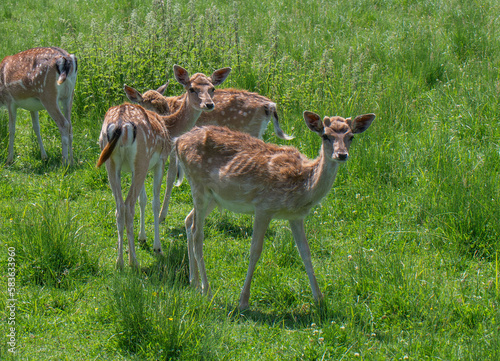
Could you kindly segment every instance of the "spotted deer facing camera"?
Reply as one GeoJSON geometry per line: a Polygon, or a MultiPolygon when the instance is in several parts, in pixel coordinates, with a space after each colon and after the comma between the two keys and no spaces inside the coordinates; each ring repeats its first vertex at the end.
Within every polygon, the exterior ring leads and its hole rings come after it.
{"type": "Polygon", "coordinates": [[[162,254],[159,232],[160,191],[165,163],[172,148],[171,139],[180,135],[192,128],[203,111],[213,111],[215,106],[212,99],[214,91],[214,86],[221,84],[229,74],[232,69],[226,68],[217,70],[209,77],[201,73],[197,73],[190,77],[187,71],[180,66],[174,65],[174,74],[177,81],[184,86],[186,92],[181,105],[174,114],[163,116],[149,111],[138,105],[126,103],[109,109],[105,116],[99,140],[102,152],[97,164],[98,167],[105,163],[111,188],[116,202],[116,220],[118,232],[118,247],[117,268],[123,268],[123,232],[126,227],[129,250],[129,264],[137,269],[138,265],[135,251],[133,222],[136,202],[139,196],[141,215],[139,240],[145,240],[145,212],[146,202],[145,179],[149,169],[154,169],[153,201],[154,225],[155,232],[153,249],[158,254],[162,254]],[[132,173],[132,182],[126,200],[123,200],[121,186],[121,170],[132,173]]]}
{"type": "Polygon", "coordinates": [[[309,246],[305,235],[304,220],[312,207],[316,205],[327,195],[333,184],[339,165],[348,160],[349,150],[354,134],[365,132],[375,118],[374,114],[361,115],[355,118],[327,117],[322,121],[317,114],[305,111],[304,118],[307,126],[323,139],[319,157],[313,160],[308,159],[293,147],[281,147],[267,143],[243,133],[232,131],[226,128],[211,126],[196,128],[178,138],[175,145],[178,158],[190,183],[193,197],[194,208],[187,217],[185,222],[187,234],[191,284],[198,287],[201,279],[201,293],[210,293],[203,256],[204,222],[206,217],[216,205],[238,213],[247,213],[255,215],[251,245],[249,267],[240,297],[239,305],[241,309],[248,308],[249,302],[251,281],[258,260],[262,251],[265,233],[272,218],[288,220],[298,249],[305,266],[315,301],[320,302],[323,297],[317,283],[312,264],[309,246]]]}
{"type": "MultiPolygon", "coordinates": [[[[197,122],[197,126],[210,125],[226,126],[231,129],[247,133],[261,139],[271,119],[276,135],[284,140],[290,140],[294,138],[286,134],[281,128],[275,103],[263,96],[249,91],[228,88],[215,90],[214,99],[216,106],[213,112],[202,114],[197,122]]],[[[177,109],[182,100],[179,96],[168,97],[162,96],[168,85],[168,82],[156,90],[149,90],[142,94],[132,87],[125,89],[127,96],[131,102],[139,104],[145,108],[163,115],[169,114],[177,109]]],[[[167,176],[167,184],[162,208],[160,216],[160,222],[164,221],[168,212],[169,202],[177,171],[177,167],[174,154],[171,158],[167,176]]]]}
{"type": "Polygon", "coordinates": [[[38,111],[45,109],[56,123],[61,134],[62,150],[62,158],[65,163],[73,163],[71,112],[77,73],[77,60],[75,56],[57,47],[40,47],[27,50],[14,55],[5,57],[0,64],[0,104],[7,107],[9,115],[9,143],[7,163],[12,163],[14,155],[14,143],[17,108],[22,108],[30,111],[31,115],[33,128],[36,134],[40,148],[42,159],[46,159],[47,155],[41,138],[38,111]],[[62,113],[58,103],[62,104],[62,113]]]}

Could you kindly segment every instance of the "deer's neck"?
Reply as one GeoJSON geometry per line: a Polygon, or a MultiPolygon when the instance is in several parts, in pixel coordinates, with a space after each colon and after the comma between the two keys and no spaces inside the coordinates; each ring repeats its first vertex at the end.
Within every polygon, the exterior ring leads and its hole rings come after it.
{"type": "Polygon", "coordinates": [[[185,96],[181,104],[180,108],[176,110],[173,114],[163,117],[164,121],[169,132],[170,137],[177,137],[188,131],[193,128],[195,124],[202,112],[201,110],[198,110],[191,106],[188,96],[185,96]]]}
{"type": "Polygon", "coordinates": [[[311,174],[309,180],[310,201],[313,205],[319,203],[322,198],[326,196],[332,187],[336,177],[339,165],[340,164],[329,159],[331,156],[326,153],[323,145],[322,145],[319,157],[312,161],[311,170],[311,174]]]}

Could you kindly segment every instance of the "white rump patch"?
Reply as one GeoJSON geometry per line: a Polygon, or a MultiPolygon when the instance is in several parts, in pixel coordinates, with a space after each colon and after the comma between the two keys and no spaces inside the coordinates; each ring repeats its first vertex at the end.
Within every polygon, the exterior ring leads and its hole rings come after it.
{"type": "Polygon", "coordinates": [[[113,123],[112,123],[108,125],[107,130],[107,134],[108,140],[112,138],[115,130],[116,129],[116,125],[113,123]]]}

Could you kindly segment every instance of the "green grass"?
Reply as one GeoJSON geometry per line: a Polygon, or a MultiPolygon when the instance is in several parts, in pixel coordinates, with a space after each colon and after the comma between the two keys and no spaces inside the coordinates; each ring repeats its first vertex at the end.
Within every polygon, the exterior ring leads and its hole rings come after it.
{"type": "MultiPolygon", "coordinates": [[[[0,58],[35,46],[61,46],[79,57],[79,70],[73,112],[75,166],[65,169],[60,162],[61,143],[57,127],[44,111],[40,113],[41,131],[49,159],[42,162],[28,112],[19,109],[13,166],[0,166],[0,266],[1,272],[0,331],[9,334],[8,249],[16,248],[16,354],[10,354],[7,336],[0,343],[0,359],[104,359],[123,360],[166,359],[400,360],[404,359],[491,360],[500,358],[500,296],[498,252],[500,248],[500,128],[498,124],[500,81],[499,1],[470,2],[461,0],[309,1],[228,2],[218,1],[101,1],[64,3],[60,1],[3,1],[0,5],[0,58]],[[311,158],[317,156],[320,142],[304,125],[301,114],[305,109],[324,115],[352,116],[373,111],[378,116],[370,129],[355,139],[349,161],[339,172],[332,191],[305,221],[317,279],[326,299],[323,308],[314,305],[306,273],[286,222],[272,221],[253,281],[249,310],[241,313],[235,308],[247,269],[252,227],[251,217],[216,211],[207,220],[204,253],[214,298],[208,300],[189,286],[186,240],[183,221],[192,206],[188,184],[175,189],[166,224],[160,227],[165,260],[156,259],[151,248],[153,229],[151,206],[147,211],[148,246],[137,249],[142,272],[115,271],[116,245],[115,206],[104,169],[95,169],[101,123],[107,109],[124,101],[123,83],[141,90],[158,87],[172,77],[172,65],[207,73],[227,65],[234,69],[224,85],[257,91],[276,101],[284,131],[297,137],[291,142],[281,141],[268,129],[265,141],[294,145],[311,158]]],[[[8,116],[4,107],[0,112],[0,163],[7,159],[8,116]]],[[[181,86],[171,83],[168,94],[181,94],[181,86]]],[[[146,182],[150,197],[152,176],[146,182]]]]}

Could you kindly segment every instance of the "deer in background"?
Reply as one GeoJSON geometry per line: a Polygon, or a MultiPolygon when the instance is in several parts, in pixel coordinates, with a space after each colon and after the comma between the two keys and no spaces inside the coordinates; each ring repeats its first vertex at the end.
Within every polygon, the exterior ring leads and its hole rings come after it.
{"type": "Polygon", "coordinates": [[[201,291],[205,294],[210,294],[203,255],[204,223],[206,217],[216,205],[234,212],[254,214],[254,221],[250,252],[249,266],[239,301],[240,310],[248,308],[249,302],[251,281],[258,260],[262,252],[264,236],[272,218],[288,220],[299,252],[305,266],[314,298],[316,302],[321,302],[323,297],[316,280],[311,260],[311,255],[304,228],[304,220],[311,208],[318,204],[328,193],[332,186],[339,166],[348,159],[349,151],[354,134],[362,133],[369,127],[375,118],[374,114],[361,115],[354,119],[338,117],[324,117],[323,122],[317,114],[305,111],[303,115],[308,128],[323,138],[319,157],[313,160],[308,159],[293,147],[281,147],[261,141],[248,135],[221,127],[209,126],[194,129],[178,138],[175,144],[175,150],[180,163],[191,186],[194,207],[187,217],[185,223],[187,233],[190,274],[190,281],[193,286],[199,287],[201,274],[201,291]]]}
{"type": "Polygon", "coordinates": [[[116,220],[118,232],[118,247],[117,268],[123,268],[123,233],[126,226],[129,251],[129,264],[134,267],[139,267],[135,252],[133,222],[136,202],[139,196],[141,212],[141,228],[138,240],[145,240],[145,209],[147,201],[145,187],[145,179],[149,169],[154,169],[153,201],[154,227],[155,232],[153,250],[158,254],[162,254],[159,232],[160,190],[165,163],[172,148],[171,139],[178,136],[192,128],[203,111],[213,111],[215,106],[212,97],[216,86],[222,83],[230,73],[230,67],[217,70],[209,77],[201,73],[197,73],[190,77],[187,71],[180,66],[174,65],[174,74],[177,81],[182,84],[186,92],[182,97],[181,106],[171,115],[163,116],[147,110],[138,105],[126,103],[109,109],[105,116],[99,140],[102,152],[96,166],[98,167],[105,163],[109,181],[116,203],[116,220]],[[123,200],[121,186],[121,170],[132,173],[132,180],[126,200],[123,200]]]}
{"type": "Polygon", "coordinates": [[[62,158],[65,163],[73,163],[71,111],[77,74],[77,60],[75,56],[57,47],[39,47],[24,51],[14,55],[5,57],[0,64],[0,105],[6,105],[9,115],[9,143],[7,163],[12,163],[14,155],[14,143],[17,108],[23,108],[30,111],[34,130],[40,147],[42,159],[46,159],[47,155],[41,138],[38,111],[45,108],[56,124],[60,132],[62,145],[62,158]],[[62,106],[64,112],[60,111],[59,102],[62,106]]]}
{"type": "MultiPolygon", "coordinates": [[[[294,139],[281,129],[275,103],[264,96],[248,91],[229,88],[216,90],[214,96],[215,110],[209,113],[203,113],[197,122],[197,126],[210,125],[226,126],[231,129],[247,133],[261,139],[271,119],[273,121],[274,129],[277,136],[286,140],[294,139]]],[[[125,89],[128,98],[131,102],[139,104],[145,108],[163,115],[169,114],[178,109],[182,100],[180,96],[166,97],[162,95],[169,84],[168,82],[156,90],[149,90],[142,94],[133,88],[129,87],[125,89]]],[[[169,203],[177,171],[177,166],[174,153],[172,153],[167,174],[167,184],[159,222],[164,221],[168,212],[169,203]]]]}

